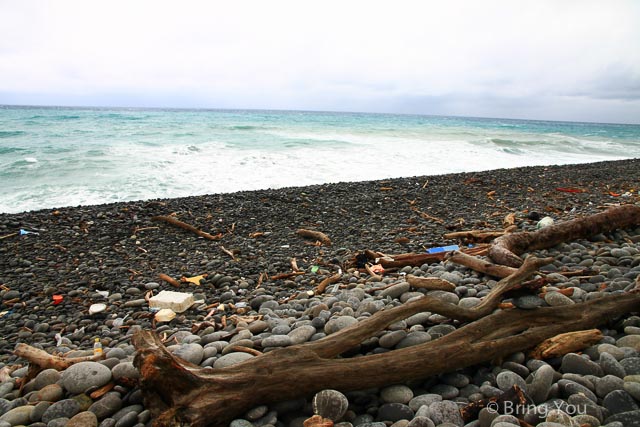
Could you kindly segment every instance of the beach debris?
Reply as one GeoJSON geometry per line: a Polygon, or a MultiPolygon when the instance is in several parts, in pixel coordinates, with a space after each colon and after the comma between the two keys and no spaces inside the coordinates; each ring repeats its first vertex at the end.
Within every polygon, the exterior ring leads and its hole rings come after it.
{"type": "Polygon", "coordinates": [[[536,228],[539,229],[549,226],[553,225],[554,224],[554,220],[552,217],[546,216],[540,220],[536,225],[536,228]]]}
{"type": "Polygon", "coordinates": [[[221,251],[229,256],[235,261],[237,261],[237,259],[234,252],[225,248],[225,247],[221,245],[220,248],[221,251]]]}
{"type": "Polygon", "coordinates": [[[335,422],[341,419],[345,414],[349,406],[349,402],[346,396],[342,393],[336,390],[330,389],[325,389],[315,394],[312,400],[312,407],[314,414],[320,416],[320,417],[329,419],[335,422]]]}
{"type": "Polygon", "coordinates": [[[183,283],[192,283],[197,286],[200,286],[202,281],[206,279],[207,276],[208,278],[208,274],[204,274],[190,277],[184,277],[186,276],[181,277],[180,281],[183,283]]]}
{"type": "Polygon", "coordinates": [[[516,217],[514,213],[510,213],[506,215],[503,220],[503,227],[506,228],[510,227],[514,225],[515,225],[515,221],[516,217]]]}
{"type": "Polygon", "coordinates": [[[193,305],[195,301],[192,293],[186,293],[162,290],[159,294],[149,298],[149,307],[152,309],[161,309],[168,308],[177,313],[181,313],[185,311],[193,305]]]}
{"type": "Polygon", "coordinates": [[[598,329],[587,330],[571,332],[560,334],[546,340],[539,344],[530,352],[530,356],[537,359],[545,359],[563,356],[566,354],[582,350],[602,340],[603,336],[602,332],[598,329]]]}
{"type": "Polygon", "coordinates": [[[416,298],[396,307],[387,308],[350,326],[333,333],[330,339],[318,340],[288,347],[285,351],[272,351],[230,367],[216,369],[215,379],[205,370],[198,370],[183,362],[166,348],[160,337],[152,331],[141,330],[134,333],[131,340],[138,354],[133,362],[141,375],[142,392],[146,399],[162,395],[171,405],[156,408],[152,415],[176,424],[205,425],[213,418],[219,426],[225,424],[261,402],[254,390],[261,390],[261,396],[278,396],[282,401],[323,389],[322,384],[331,384],[332,389],[376,388],[405,381],[409,378],[432,376],[503,357],[521,351],[566,331],[593,328],[608,318],[637,310],[640,295],[636,292],[613,294],[568,306],[545,308],[543,317],[538,310],[496,310],[507,292],[515,289],[542,267],[553,262],[553,258],[540,259],[530,255],[515,273],[495,284],[479,304],[471,308],[460,307],[437,298],[416,298]],[[369,360],[361,358],[340,358],[342,354],[400,319],[425,311],[466,323],[454,333],[414,346],[411,351],[389,351],[369,360]],[[296,381],[274,381],[273,378],[295,378],[296,381]]]}
{"type": "Polygon", "coordinates": [[[333,427],[334,423],[331,419],[324,418],[318,415],[314,415],[309,418],[303,421],[303,427],[333,427]]]}
{"type": "Polygon", "coordinates": [[[319,231],[310,230],[306,229],[297,229],[296,234],[302,237],[307,238],[313,239],[325,246],[331,246],[332,243],[329,237],[325,234],[319,231]]]}
{"type": "Polygon", "coordinates": [[[52,295],[52,300],[54,305],[58,305],[62,302],[64,298],[62,295],[56,294],[54,295],[52,295]]]}
{"type": "Polygon", "coordinates": [[[426,220],[433,221],[442,224],[445,222],[442,219],[431,215],[427,213],[422,211],[415,207],[412,207],[411,210],[418,214],[420,217],[426,220]]]}
{"type": "Polygon", "coordinates": [[[216,235],[212,235],[197,228],[193,226],[176,219],[175,217],[161,215],[152,217],[151,220],[164,222],[173,226],[179,228],[189,231],[199,236],[209,240],[220,240],[224,236],[220,233],[216,235]]]}
{"type": "Polygon", "coordinates": [[[298,271],[299,272],[282,273],[274,275],[269,278],[273,281],[287,279],[297,276],[305,274],[304,272],[298,271]]]}
{"type": "Polygon", "coordinates": [[[555,189],[557,190],[555,191],[570,193],[585,193],[588,191],[586,190],[581,188],[573,187],[559,187],[555,189]]]}
{"type": "Polygon", "coordinates": [[[626,228],[640,224],[640,206],[629,204],[612,207],[603,212],[584,217],[562,222],[553,226],[542,228],[533,232],[519,232],[507,234],[496,239],[490,247],[489,256],[496,262],[500,264],[515,267],[522,265],[522,260],[518,255],[528,251],[548,248],[564,242],[587,237],[621,228],[626,228]]]}
{"type": "Polygon", "coordinates": [[[456,287],[452,282],[442,279],[435,277],[420,277],[412,275],[407,275],[406,278],[407,282],[414,288],[419,288],[431,290],[441,290],[450,292],[454,292],[456,287]]]}
{"type": "Polygon", "coordinates": [[[435,247],[427,249],[427,253],[432,254],[446,252],[458,250],[461,248],[457,245],[449,245],[447,246],[435,247]]]}
{"type": "Polygon", "coordinates": [[[175,318],[176,316],[176,312],[169,308],[165,308],[160,310],[155,314],[154,318],[156,322],[169,322],[175,318]]]}
{"type": "Polygon", "coordinates": [[[177,288],[180,287],[180,282],[179,282],[176,280],[165,274],[162,273],[158,275],[158,279],[166,282],[177,288]]]}
{"type": "Polygon", "coordinates": [[[446,239],[464,239],[465,241],[480,242],[485,242],[490,241],[496,238],[511,232],[515,231],[516,226],[512,225],[503,230],[474,230],[460,231],[447,233],[442,236],[446,239]]]}
{"type": "Polygon", "coordinates": [[[326,278],[319,283],[315,290],[315,295],[319,295],[325,292],[326,287],[337,282],[342,278],[342,274],[341,273],[337,273],[333,275],[326,278]]]}
{"type": "Polygon", "coordinates": [[[364,267],[368,274],[375,280],[382,280],[382,276],[377,273],[384,273],[384,268],[379,264],[371,265],[373,264],[367,263],[364,267]],[[375,266],[375,271],[374,269],[375,266]]]}
{"type": "Polygon", "coordinates": [[[106,310],[107,306],[103,303],[97,303],[91,305],[88,310],[90,315],[92,315],[100,313],[106,310]]]}

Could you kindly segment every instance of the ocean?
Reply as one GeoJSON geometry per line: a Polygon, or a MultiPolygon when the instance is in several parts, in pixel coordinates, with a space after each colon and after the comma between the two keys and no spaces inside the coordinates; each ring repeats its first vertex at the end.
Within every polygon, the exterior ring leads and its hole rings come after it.
{"type": "Polygon", "coordinates": [[[538,165],[569,164],[640,157],[640,125],[604,124],[435,116],[292,111],[31,107],[0,106],[0,213],[13,213],[32,210],[157,198],[165,198],[328,183],[429,175],[538,165]]]}

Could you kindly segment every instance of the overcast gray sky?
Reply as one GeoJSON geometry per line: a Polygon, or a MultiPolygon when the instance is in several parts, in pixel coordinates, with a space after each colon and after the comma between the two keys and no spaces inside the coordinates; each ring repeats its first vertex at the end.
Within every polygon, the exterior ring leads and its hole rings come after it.
{"type": "Polygon", "coordinates": [[[239,108],[357,111],[612,122],[640,123],[640,2],[631,0],[429,1],[322,0],[265,1],[61,0],[0,0],[0,104],[239,108]]]}

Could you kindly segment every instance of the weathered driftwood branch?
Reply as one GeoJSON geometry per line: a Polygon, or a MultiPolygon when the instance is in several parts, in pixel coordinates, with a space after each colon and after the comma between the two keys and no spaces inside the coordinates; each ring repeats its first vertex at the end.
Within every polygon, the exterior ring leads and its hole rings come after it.
{"type": "Polygon", "coordinates": [[[447,256],[445,260],[468,267],[476,271],[492,276],[502,278],[506,277],[514,273],[517,269],[510,267],[493,263],[474,256],[471,256],[459,251],[454,251],[447,256]]]}
{"type": "Polygon", "coordinates": [[[516,227],[512,225],[507,228],[503,230],[471,230],[447,233],[442,236],[446,239],[464,239],[469,241],[484,242],[490,241],[494,239],[505,235],[514,231],[516,227]]]}
{"type": "MultiPolygon", "coordinates": [[[[640,299],[640,293],[614,295],[566,307],[550,307],[527,311],[517,309],[498,312],[478,320],[434,341],[382,354],[364,356],[352,359],[333,358],[348,350],[393,321],[432,305],[428,297],[390,310],[384,310],[357,324],[321,340],[272,351],[241,363],[220,369],[203,369],[190,367],[168,352],[158,337],[149,331],[138,332],[132,339],[138,351],[134,361],[141,373],[141,383],[146,405],[154,413],[156,426],[182,425],[186,423],[194,427],[224,425],[235,417],[254,406],[308,394],[327,388],[333,388],[345,391],[381,386],[434,375],[472,365],[527,349],[533,345],[563,332],[591,328],[609,319],[637,309],[640,299]]],[[[458,307],[451,304],[444,313],[456,312],[458,307]]]]}
{"type": "Polygon", "coordinates": [[[313,239],[320,242],[325,246],[331,246],[332,243],[329,237],[325,234],[321,232],[312,230],[302,229],[297,229],[296,234],[302,237],[313,239]]]}
{"type": "Polygon", "coordinates": [[[315,291],[317,295],[324,293],[324,292],[329,285],[336,283],[341,280],[342,274],[338,273],[335,274],[326,278],[319,283],[315,291]]]}
{"type": "Polygon", "coordinates": [[[522,264],[522,259],[518,256],[524,252],[552,247],[560,243],[588,237],[601,233],[630,227],[636,225],[640,225],[640,206],[628,204],[611,208],[603,212],[585,217],[563,222],[543,228],[534,232],[521,232],[508,234],[498,238],[494,242],[489,251],[489,255],[496,263],[516,267],[522,264]]]}
{"type": "Polygon", "coordinates": [[[530,352],[530,356],[537,359],[541,359],[559,357],[571,352],[581,350],[600,341],[603,337],[602,332],[598,329],[590,329],[588,330],[578,331],[560,334],[544,341],[538,345],[530,352]]]}
{"type": "Polygon", "coordinates": [[[29,361],[29,366],[28,371],[21,384],[21,387],[39,374],[42,370],[49,369],[54,369],[58,371],[62,371],[74,364],[87,361],[97,361],[104,358],[103,354],[81,357],[67,358],[60,356],[50,354],[43,350],[28,345],[23,343],[19,343],[14,350],[15,355],[29,361]]]}
{"type": "MultiPolygon", "coordinates": [[[[401,268],[407,266],[420,266],[426,263],[434,263],[442,261],[452,252],[424,253],[406,253],[394,255],[388,255],[365,249],[364,254],[372,262],[380,264],[384,269],[397,268],[401,268]]],[[[490,245],[486,244],[480,244],[470,248],[462,248],[458,251],[471,255],[483,255],[487,253],[490,245]]]]}
{"type": "Polygon", "coordinates": [[[215,236],[205,232],[193,226],[176,219],[170,216],[155,216],[151,218],[154,221],[159,221],[167,223],[171,225],[191,232],[201,237],[205,238],[209,240],[219,240],[223,237],[221,233],[215,236]]]}
{"type": "Polygon", "coordinates": [[[407,281],[411,286],[415,288],[419,288],[431,290],[440,290],[452,292],[455,290],[455,285],[452,283],[446,280],[434,277],[419,277],[412,275],[407,275],[407,281]]]}

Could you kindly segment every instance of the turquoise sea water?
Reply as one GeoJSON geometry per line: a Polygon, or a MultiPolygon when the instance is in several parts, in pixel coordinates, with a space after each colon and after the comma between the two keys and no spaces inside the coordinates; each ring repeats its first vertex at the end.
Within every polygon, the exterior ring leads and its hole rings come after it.
{"type": "Polygon", "coordinates": [[[0,107],[0,212],[18,212],[37,209],[155,198],[173,197],[336,182],[403,177],[536,165],[565,164],[640,157],[640,125],[626,125],[403,115],[282,111],[185,110],[43,107],[0,107]]]}

